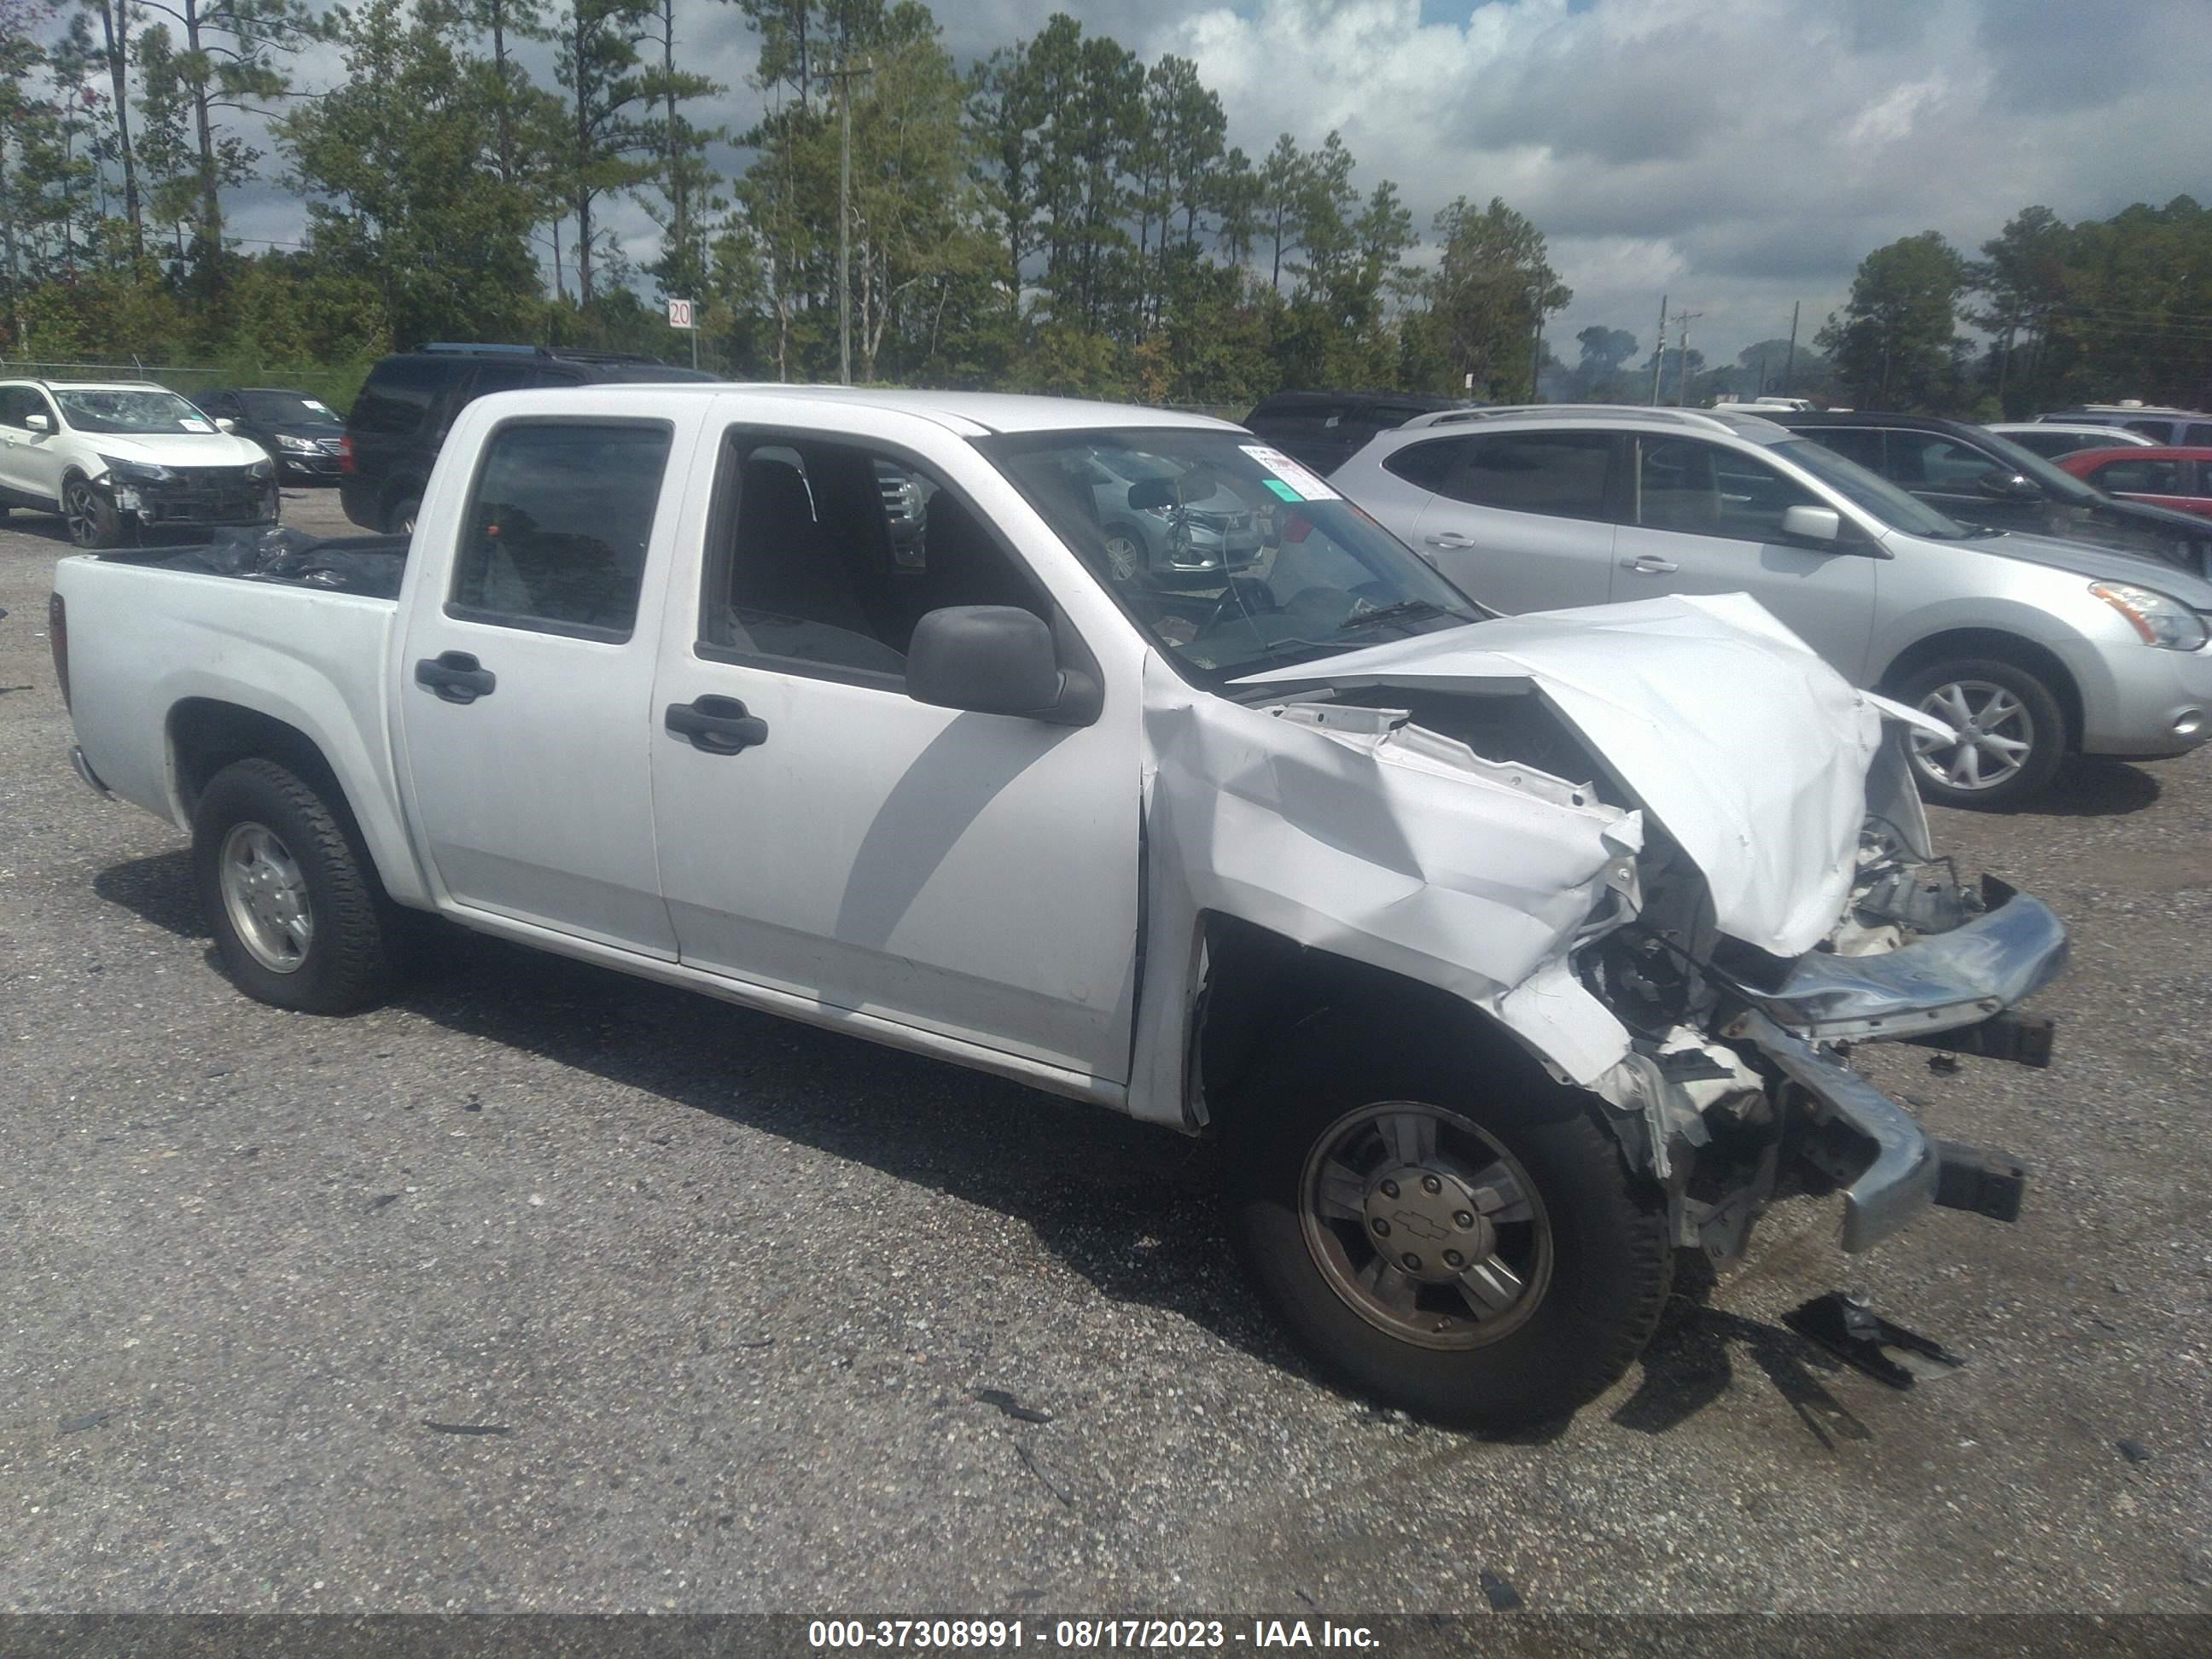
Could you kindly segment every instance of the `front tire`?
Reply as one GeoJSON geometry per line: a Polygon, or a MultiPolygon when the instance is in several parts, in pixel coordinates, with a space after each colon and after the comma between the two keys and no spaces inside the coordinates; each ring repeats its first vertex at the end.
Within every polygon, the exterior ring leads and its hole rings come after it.
{"type": "Polygon", "coordinates": [[[88,550],[104,550],[118,547],[123,539],[121,517],[113,504],[82,476],[72,475],[64,482],[62,504],[64,524],[72,544],[88,550]]]}
{"type": "Polygon", "coordinates": [[[1146,544],[1141,532],[1127,524],[1112,523],[1103,531],[1103,548],[1109,580],[1116,586],[1132,586],[1146,573],[1150,563],[1146,544]]]}
{"type": "Polygon", "coordinates": [[[1225,1130],[1232,1230],[1247,1271],[1295,1340],[1326,1370],[1353,1389],[1439,1423],[1498,1430],[1560,1418],[1602,1392],[1621,1376],[1656,1328],[1674,1265],[1662,1194],[1630,1171],[1590,1098],[1517,1061],[1487,1068],[1444,1044],[1377,1042],[1374,1019],[1325,1018],[1287,1042],[1233,1103],[1225,1130]]]}
{"type": "Polygon", "coordinates": [[[194,815],[192,858],[196,887],[225,969],[236,985],[257,1000],[295,1011],[330,1015],[353,1012],[380,1000],[392,986],[396,963],[385,902],[369,866],[343,819],[313,787],[276,762],[257,757],[226,767],[206,786],[194,815]]]}
{"type": "Polygon", "coordinates": [[[2047,787],[2064,757],[2068,726],[2057,697],[2040,678],[2008,661],[1992,659],[1941,661],[1916,671],[1899,685],[1899,699],[1952,726],[1960,740],[1949,744],[1916,731],[1910,737],[1914,774],[1923,799],[1936,804],[1972,810],[2002,810],[2039,795],[2047,787]]]}

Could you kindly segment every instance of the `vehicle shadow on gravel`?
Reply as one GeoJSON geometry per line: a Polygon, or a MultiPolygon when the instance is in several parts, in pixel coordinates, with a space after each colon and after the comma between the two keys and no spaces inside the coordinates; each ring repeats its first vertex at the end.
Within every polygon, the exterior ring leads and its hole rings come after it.
{"type": "Polygon", "coordinates": [[[2104,757],[2077,756],[2068,758],[2044,793],[2014,810],[2015,817],[2073,817],[2122,816],[2146,811],[2161,799],[2162,787],[2154,774],[2133,764],[2104,757]]]}
{"type": "MultiPolygon", "coordinates": [[[[508,1047],[818,1150],[1021,1221],[1045,1250],[1113,1298],[1176,1314],[1263,1363],[1322,1382],[1253,1300],[1237,1269],[1218,1199],[1218,1155],[1214,1145],[952,1066],[434,923],[424,927],[416,971],[394,1004],[455,1032],[508,1047]]],[[[1642,1385],[1612,1416],[1621,1426],[1657,1435],[1681,1423],[1729,1387],[1732,1351],[1747,1352],[1827,1444],[1865,1432],[1811,1377],[1810,1368],[1833,1362],[1790,1333],[1696,1304],[1711,1285],[1692,1268],[1643,1362],[1642,1385]]],[[[179,937],[207,944],[182,849],[112,866],[94,879],[98,896],[179,937]]],[[[1538,1444],[1565,1431],[1561,1422],[1482,1439],[1538,1444]]]]}

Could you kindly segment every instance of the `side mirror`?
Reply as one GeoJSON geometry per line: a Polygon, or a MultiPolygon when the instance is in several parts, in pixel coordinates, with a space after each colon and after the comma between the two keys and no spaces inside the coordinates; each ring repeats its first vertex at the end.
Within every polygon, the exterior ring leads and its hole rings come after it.
{"type": "Polygon", "coordinates": [[[1097,719],[1103,702],[1099,689],[1088,674],[1061,668],[1050,627],[1030,611],[1010,606],[969,605],[940,608],[925,614],[916,624],[908,651],[906,681],[908,696],[925,704],[976,713],[1003,714],[1069,726],[1086,726],[1097,719]]]}
{"type": "Polygon", "coordinates": [[[26,415],[24,418],[26,427],[33,432],[46,433],[52,431],[52,422],[50,416],[43,412],[33,412],[26,415]]]}
{"type": "Polygon", "coordinates": [[[1785,508],[1781,529],[1784,537],[1796,541],[1834,544],[1841,538],[1843,526],[1840,514],[1832,507],[1811,505],[1795,505],[1785,508]]]}
{"type": "Polygon", "coordinates": [[[233,418],[227,416],[217,416],[214,418],[214,425],[222,432],[227,434],[234,434],[236,423],[233,418]]]}
{"type": "Polygon", "coordinates": [[[2041,486],[2024,474],[2008,473],[1997,470],[1979,474],[1975,480],[1976,488],[1984,495],[2002,500],[2032,500],[2040,498],[2044,493],[2041,486]]]}

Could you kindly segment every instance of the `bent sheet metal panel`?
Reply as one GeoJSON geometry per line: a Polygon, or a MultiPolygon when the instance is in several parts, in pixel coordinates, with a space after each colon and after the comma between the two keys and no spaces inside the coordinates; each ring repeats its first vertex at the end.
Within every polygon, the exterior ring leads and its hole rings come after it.
{"type": "Polygon", "coordinates": [[[1407,750],[1370,737],[1334,732],[1193,690],[1156,659],[1148,661],[1146,714],[1149,942],[1132,1098],[1137,1115],[1180,1120],[1183,1105],[1184,1019],[1199,973],[1198,917],[1208,910],[1238,916],[1302,943],[1432,984],[1489,1009],[1535,1048],[1584,1081],[1601,1074],[1626,1051],[1626,1032],[1563,968],[1564,951],[1641,844],[1641,816],[1598,804],[1569,805],[1560,789],[1514,788],[1469,756],[1463,770],[1440,761],[1434,743],[1407,750]]]}
{"type": "Polygon", "coordinates": [[[1631,604],[1522,616],[1382,644],[1305,665],[1250,676],[1240,683],[1400,686],[1443,691],[1506,690],[1516,684],[1537,687],[1632,788],[1706,877],[1722,931],[1778,956],[1797,957],[1826,937],[1844,911],[1854,876],[1868,771],[1881,741],[1882,709],[1844,681],[1747,595],[1668,596],[1631,604]]]}

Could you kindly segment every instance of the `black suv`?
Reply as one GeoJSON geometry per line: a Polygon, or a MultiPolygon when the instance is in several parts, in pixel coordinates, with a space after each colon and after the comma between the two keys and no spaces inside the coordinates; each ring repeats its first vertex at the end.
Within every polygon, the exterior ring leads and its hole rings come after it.
{"type": "Polygon", "coordinates": [[[1417,416],[1462,406],[1460,399],[1413,393],[1297,391],[1275,393],[1261,399],[1243,422],[1253,433],[1326,477],[1382,430],[1396,428],[1417,416]]]}
{"type": "Polygon", "coordinates": [[[2195,516],[2110,495],[2000,434],[1968,423],[1934,417],[1857,412],[1805,413],[1760,410],[1761,415],[1875,471],[1952,518],[1964,523],[2099,544],[2154,556],[2197,574],[2212,577],[2212,524],[2195,516]]]}
{"type": "Polygon", "coordinates": [[[372,369],[346,420],[339,480],[342,507],[352,523],[377,533],[409,533],[440,447],[457,413],[470,401],[491,392],[568,385],[714,380],[720,377],[638,355],[515,345],[433,343],[414,352],[386,356],[372,369]]]}

